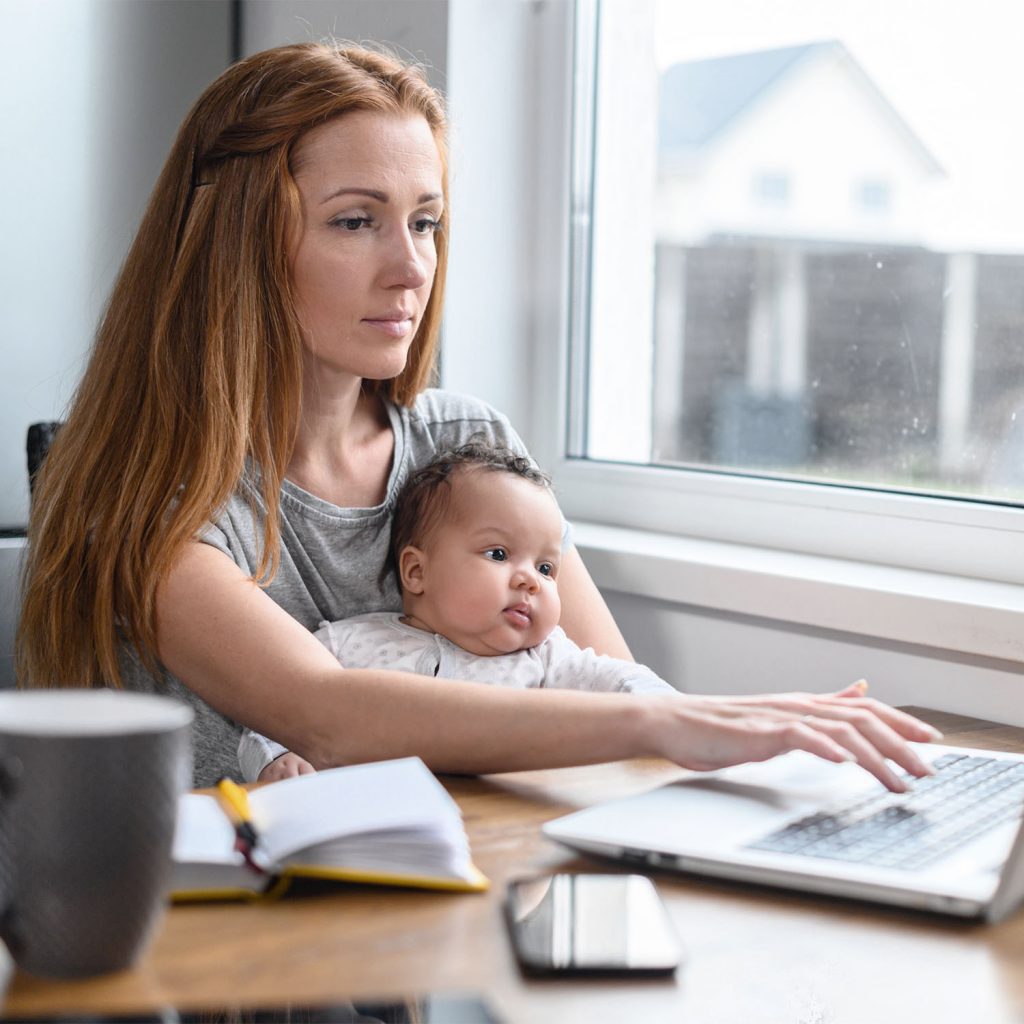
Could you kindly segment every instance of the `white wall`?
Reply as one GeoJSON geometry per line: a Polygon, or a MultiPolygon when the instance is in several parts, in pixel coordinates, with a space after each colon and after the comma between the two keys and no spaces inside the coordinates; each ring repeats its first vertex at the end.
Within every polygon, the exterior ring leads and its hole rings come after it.
{"type": "Polygon", "coordinates": [[[693,693],[755,693],[800,690],[823,691],[839,689],[861,677],[870,681],[870,695],[896,705],[920,705],[1024,726],[1024,704],[1020,699],[1024,668],[1020,663],[958,654],[927,647],[885,642],[854,634],[800,627],[777,620],[722,613],[697,607],[606,591],[605,596],[638,661],[645,662],[682,690],[693,693]]]}
{"type": "Polygon", "coordinates": [[[0,378],[0,526],[24,525],[29,511],[24,438],[30,422],[61,418],[76,385],[103,304],[178,123],[202,87],[226,66],[229,53],[230,4],[222,0],[151,0],[145,4],[100,0],[0,0],[0,123],[0,192],[5,196],[0,262],[4,300],[0,308],[0,337],[4,371],[0,378]]]}
{"type": "Polygon", "coordinates": [[[478,396],[504,411],[532,445],[532,320],[529,255],[537,230],[534,220],[537,196],[532,163],[521,157],[530,151],[530,131],[537,123],[537,97],[535,91],[534,6],[517,0],[451,0],[449,15],[449,61],[448,102],[450,123],[452,227],[442,361],[443,386],[478,396]]]}

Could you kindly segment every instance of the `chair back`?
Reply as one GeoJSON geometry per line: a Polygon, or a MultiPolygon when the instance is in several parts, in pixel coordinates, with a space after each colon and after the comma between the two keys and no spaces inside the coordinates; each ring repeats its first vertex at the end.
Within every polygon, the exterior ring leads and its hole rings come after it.
{"type": "Polygon", "coordinates": [[[35,479],[53,440],[62,425],[62,421],[49,421],[31,424],[28,429],[27,438],[27,464],[30,488],[30,497],[33,492],[35,479]]]}

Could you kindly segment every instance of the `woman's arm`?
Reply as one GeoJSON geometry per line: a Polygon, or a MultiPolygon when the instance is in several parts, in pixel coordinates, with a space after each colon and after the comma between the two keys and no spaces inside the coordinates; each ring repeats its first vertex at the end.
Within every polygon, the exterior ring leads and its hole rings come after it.
{"type": "Polygon", "coordinates": [[[157,594],[159,656],[164,665],[213,708],[293,749],[318,767],[418,754],[436,771],[483,772],[589,763],[655,753],[642,742],[644,709],[627,696],[517,691],[383,670],[344,669],[323,645],[255,585],[226,555],[207,544],[190,543],[157,594]]]}
{"type": "Polygon", "coordinates": [[[820,696],[805,694],[737,700],[509,689],[382,670],[346,669],[306,630],[279,607],[220,551],[200,543],[189,544],[158,593],[159,656],[168,669],[215,709],[279,741],[319,767],[418,754],[433,770],[470,773],[545,768],[647,756],[666,757],[683,766],[704,769],[767,758],[798,747],[833,761],[854,759],[891,788],[902,787],[884,761],[885,756],[921,775],[926,769],[902,738],[925,740],[933,736],[928,726],[857,694],[820,696]]]}
{"type": "Polygon", "coordinates": [[[559,568],[558,587],[562,605],[560,624],[568,636],[581,648],[593,648],[597,653],[630,661],[634,660],[629,648],[603,598],[589,574],[575,546],[570,546],[566,551],[559,568]]]}

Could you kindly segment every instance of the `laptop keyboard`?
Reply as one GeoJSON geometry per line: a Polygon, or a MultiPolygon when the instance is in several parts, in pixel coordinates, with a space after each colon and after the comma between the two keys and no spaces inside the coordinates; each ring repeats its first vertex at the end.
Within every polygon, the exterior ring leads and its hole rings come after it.
{"type": "Polygon", "coordinates": [[[914,786],[910,793],[872,795],[845,807],[803,817],[749,845],[748,849],[781,852],[907,870],[928,866],[995,827],[1020,816],[1024,802],[1024,763],[948,752],[933,763],[937,774],[921,779],[903,775],[914,786]]]}

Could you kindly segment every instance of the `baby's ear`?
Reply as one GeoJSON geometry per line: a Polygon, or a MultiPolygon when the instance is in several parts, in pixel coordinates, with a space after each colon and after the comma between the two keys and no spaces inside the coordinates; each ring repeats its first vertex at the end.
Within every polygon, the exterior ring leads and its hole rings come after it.
{"type": "Polygon", "coordinates": [[[403,592],[418,595],[424,592],[424,572],[426,559],[424,553],[414,545],[407,545],[399,554],[398,565],[400,578],[403,592]]]}

